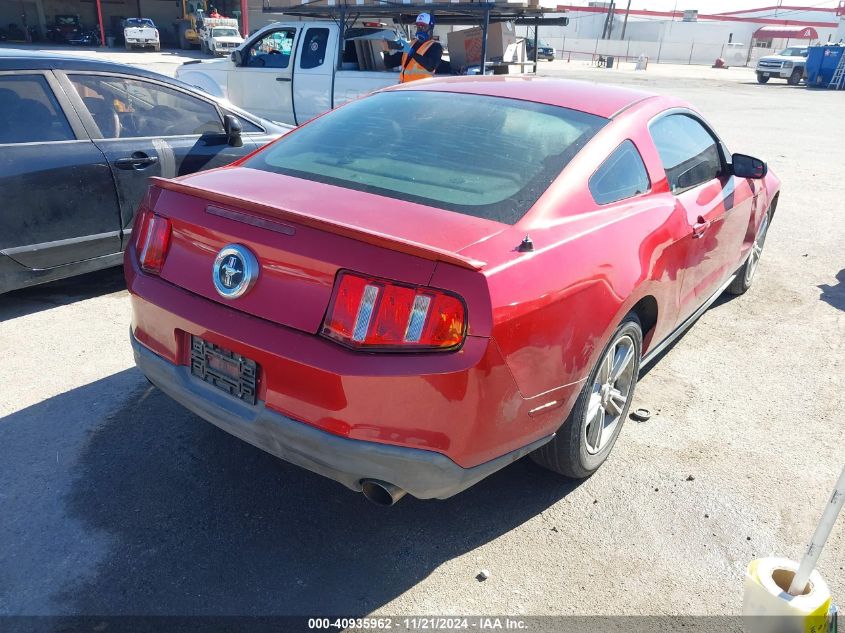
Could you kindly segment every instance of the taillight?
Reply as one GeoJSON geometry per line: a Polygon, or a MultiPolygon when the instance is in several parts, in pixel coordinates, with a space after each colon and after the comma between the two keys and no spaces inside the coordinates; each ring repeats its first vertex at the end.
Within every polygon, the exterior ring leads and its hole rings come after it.
{"type": "Polygon", "coordinates": [[[142,270],[155,274],[160,274],[165,260],[170,239],[171,225],[168,219],[158,215],[147,209],[142,209],[137,228],[136,249],[142,270]]]}
{"type": "Polygon", "coordinates": [[[337,278],[333,298],[322,328],[322,334],[345,345],[356,348],[401,350],[406,349],[448,350],[459,346],[465,338],[466,324],[466,311],[462,300],[456,296],[436,289],[407,285],[342,271],[337,278]]]}

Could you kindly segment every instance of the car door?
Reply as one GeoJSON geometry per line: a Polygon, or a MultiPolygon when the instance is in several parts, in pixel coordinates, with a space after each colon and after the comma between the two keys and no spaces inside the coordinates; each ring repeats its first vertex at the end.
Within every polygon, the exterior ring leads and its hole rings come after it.
{"type": "Polygon", "coordinates": [[[686,266],[682,283],[679,301],[682,317],[687,316],[708,299],[720,288],[740,264],[743,245],[749,225],[753,201],[753,191],[747,181],[733,177],[726,159],[726,151],[716,135],[703,121],[690,112],[678,112],[665,115],[652,122],[649,129],[667,176],[669,188],[688,223],[686,266]]]}
{"type": "Polygon", "coordinates": [[[301,40],[301,47],[296,68],[296,88],[294,92],[296,124],[301,124],[320,114],[331,109],[332,77],[333,64],[337,61],[327,52],[336,50],[337,32],[321,25],[321,27],[307,27],[301,40]]]}
{"type": "Polygon", "coordinates": [[[89,137],[51,71],[0,71],[0,214],[0,252],[28,269],[45,269],[120,252],[120,219],[114,181],[105,157],[89,137]]]}
{"type": "Polygon", "coordinates": [[[229,71],[227,84],[229,100],[243,109],[269,120],[295,125],[293,110],[293,67],[294,47],[297,29],[293,27],[284,27],[266,32],[245,48],[242,55],[242,65],[229,71]]]}
{"type": "Polygon", "coordinates": [[[94,141],[109,161],[117,186],[124,245],[131,228],[135,212],[147,188],[150,176],[174,177],[225,165],[251,152],[254,148],[248,141],[241,147],[230,146],[225,135],[220,111],[213,102],[164,83],[125,75],[101,73],[69,73],[63,79],[76,102],[83,122],[90,131],[94,141]]]}

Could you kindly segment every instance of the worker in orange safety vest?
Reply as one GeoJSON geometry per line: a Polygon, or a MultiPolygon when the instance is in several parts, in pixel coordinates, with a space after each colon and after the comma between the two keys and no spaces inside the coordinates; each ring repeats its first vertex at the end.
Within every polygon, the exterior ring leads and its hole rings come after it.
{"type": "Polygon", "coordinates": [[[441,60],[443,49],[441,44],[433,40],[433,33],[435,21],[432,15],[428,13],[420,13],[416,19],[416,40],[413,44],[401,39],[395,42],[389,42],[390,47],[401,48],[401,52],[390,53],[384,52],[385,65],[391,68],[400,66],[400,84],[433,76],[441,60]]]}

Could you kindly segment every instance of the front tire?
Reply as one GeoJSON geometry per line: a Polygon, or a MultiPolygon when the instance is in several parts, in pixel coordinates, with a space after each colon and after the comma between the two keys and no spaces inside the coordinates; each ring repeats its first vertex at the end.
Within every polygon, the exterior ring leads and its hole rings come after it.
{"type": "Polygon", "coordinates": [[[733,295],[739,295],[743,294],[751,287],[763,250],[770,221],[770,212],[763,219],[755,237],[754,242],[743,266],[738,270],[735,278],[731,284],[727,287],[727,293],[733,295]]]}
{"type": "Polygon", "coordinates": [[[614,333],[584,385],[572,410],[553,440],[532,453],[531,458],[539,465],[570,478],[583,479],[593,474],[607,459],[624,423],[630,407],[638,377],[642,346],[642,329],[638,317],[633,313],[627,315],[614,333]]]}
{"type": "Polygon", "coordinates": [[[757,82],[761,84],[764,84],[768,82],[770,78],[767,76],[765,76],[761,73],[757,73],[757,82]]]}
{"type": "Polygon", "coordinates": [[[795,86],[799,85],[801,80],[803,76],[803,70],[799,68],[795,68],[787,81],[788,85],[795,86]]]}

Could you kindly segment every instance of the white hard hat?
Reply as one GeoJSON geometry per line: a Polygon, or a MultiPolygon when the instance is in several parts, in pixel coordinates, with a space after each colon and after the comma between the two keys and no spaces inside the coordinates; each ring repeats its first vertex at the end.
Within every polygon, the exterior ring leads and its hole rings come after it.
{"type": "Polygon", "coordinates": [[[425,12],[418,15],[416,19],[416,24],[420,24],[431,25],[433,21],[432,16],[428,13],[425,12]]]}

